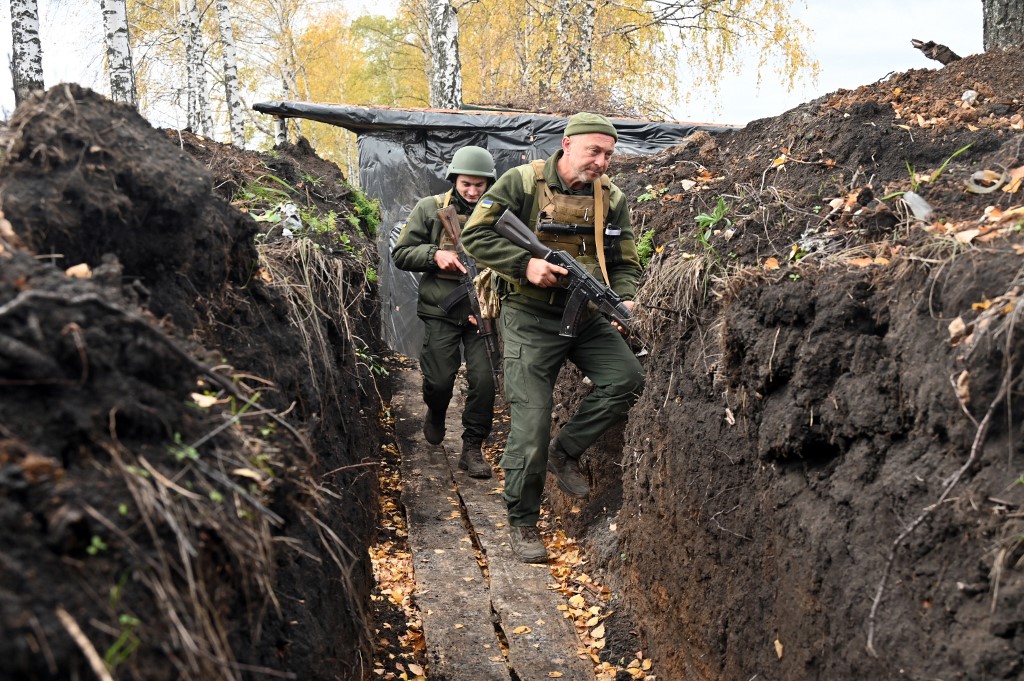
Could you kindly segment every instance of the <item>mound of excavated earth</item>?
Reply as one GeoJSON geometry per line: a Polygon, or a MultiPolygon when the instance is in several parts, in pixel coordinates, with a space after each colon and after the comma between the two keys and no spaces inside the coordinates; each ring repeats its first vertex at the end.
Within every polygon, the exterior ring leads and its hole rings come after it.
{"type": "MultiPolygon", "coordinates": [[[[647,387],[624,430],[609,435],[585,457],[596,491],[581,513],[568,513],[573,502],[552,491],[554,505],[586,538],[604,577],[616,585],[665,679],[1019,679],[1024,672],[1024,424],[1022,326],[1024,191],[1022,50],[968,57],[940,70],[911,71],[854,91],[842,91],[716,137],[697,136],[652,158],[620,159],[612,172],[631,200],[637,234],[647,234],[654,254],[641,291],[640,331],[648,336],[647,387]]],[[[565,419],[588,387],[562,380],[558,419],[565,419]]]]}
{"type": "Polygon", "coordinates": [[[183,151],[184,138],[155,131],[135,111],[74,86],[59,86],[24,103],[9,122],[8,151],[0,169],[0,385],[0,677],[7,679],[110,678],[166,679],[359,678],[369,674],[371,644],[367,610],[372,579],[367,551],[373,528],[375,475],[362,459],[378,450],[380,397],[355,353],[370,351],[352,337],[375,338],[376,301],[358,266],[285,244],[255,248],[256,222],[215,194],[209,172],[183,151]]]}

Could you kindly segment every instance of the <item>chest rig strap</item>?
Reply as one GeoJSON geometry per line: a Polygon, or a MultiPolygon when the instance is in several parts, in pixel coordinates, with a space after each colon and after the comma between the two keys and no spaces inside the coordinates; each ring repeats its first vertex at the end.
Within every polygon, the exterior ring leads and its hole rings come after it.
{"type": "Polygon", "coordinates": [[[545,160],[536,160],[531,162],[535,177],[537,218],[534,229],[540,240],[553,249],[569,250],[575,257],[588,256],[596,259],[606,284],[609,282],[604,249],[604,230],[610,207],[610,180],[607,175],[601,175],[592,196],[553,194],[544,176],[545,160]],[[540,216],[545,216],[557,222],[579,225],[593,225],[593,233],[578,233],[574,236],[554,235],[540,230],[540,216]],[[565,249],[566,243],[574,245],[574,249],[565,249]]]}

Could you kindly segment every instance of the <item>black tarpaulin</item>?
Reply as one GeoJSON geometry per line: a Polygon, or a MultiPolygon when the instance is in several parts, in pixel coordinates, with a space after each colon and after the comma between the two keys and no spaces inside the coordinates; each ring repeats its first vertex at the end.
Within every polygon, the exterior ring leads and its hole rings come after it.
{"type": "MultiPolygon", "coordinates": [[[[367,196],[380,200],[382,223],[378,241],[381,262],[377,265],[383,310],[384,337],[391,348],[405,355],[418,357],[424,330],[416,315],[418,274],[396,270],[389,254],[404,221],[420,198],[447,191],[452,185],[444,180],[445,167],[456,150],[469,144],[485,148],[493,155],[499,174],[534,159],[546,158],[559,149],[567,118],[543,114],[497,111],[460,111],[339,105],[298,102],[272,101],[255,104],[253,108],[260,113],[286,118],[300,118],[339,126],[357,134],[358,146],[359,184],[367,196]]],[[[730,127],[698,123],[658,122],[612,118],[619,135],[615,153],[626,155],[650,155],[678,143],[697,129],[715,133],[730,127]]]]}

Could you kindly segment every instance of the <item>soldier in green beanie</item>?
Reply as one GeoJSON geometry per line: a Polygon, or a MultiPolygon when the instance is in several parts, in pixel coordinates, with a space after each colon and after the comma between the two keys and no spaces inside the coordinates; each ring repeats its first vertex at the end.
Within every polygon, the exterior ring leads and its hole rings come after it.
{"type": "Polygon", "coordinates": [[[511,430],[500,464],[505,472],[504,497],[508,511],[510,542],[517,557],[526,562],[545,562],[548,556],[537,526],[546,473],[552,473],[563,492],[580,498],[589,494],[589,484],[578,465],[581,454],[609,428],[623,421],[644,387],[644,371],[617,328],[603,316],[593,314],[580,323],[575,338],[558,334],[567,299],[563,278],[568,271],[533,256],[494,230],[493,225],[506,209],[511,210],[550,247],[568,252],[632,306],[641,272],[626,198],[605,174],[619,135],[607,117],[581,112],[568,119],[560,150],[548,158],[514,168],[503,174],[478,203],[463,232],[464,248],[479,262],[492,268],[500,277],[506,396],[511,408],[511,430]],[[555,436],[550,433],[554,386],[564,361],[571,360],[595,386],[574,415],[555,436]]]}
{"type": "Polygon", "coordinates": [[[424,437],[430,444],[439,445],[445,436],[446,413],[453,394],[455,379],[465,353],[467,372],[468,393],[462,416],[462,452],[457,465],[472,477],[489,478],[492,474],[490,465],[482,456],[481,445],[491,432],[496,388],[485,343],[470,319],[470,303],[464,298],[447,312],[439,306],[458,286],[466,271],[437,214],[439,209],[454,205],[462,225],[485,191],[496,179],[494,159],[487,150],[477,146],[465,146],[456,151],[447,169],[446,179],[453,185],[446,193],[420,199],[408,218],[392,251],[393,262],[398,269],[423,273],[419,283],[417,314],[425,325],[424,340],[419,360],[423,381],[423,397],[427,410],[423,426],[424,437]]]}

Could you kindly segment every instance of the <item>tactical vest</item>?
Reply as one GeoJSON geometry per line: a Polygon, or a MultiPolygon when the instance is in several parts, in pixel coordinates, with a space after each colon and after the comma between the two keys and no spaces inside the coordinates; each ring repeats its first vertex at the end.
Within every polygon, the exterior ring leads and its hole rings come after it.
{"type": "MultiPolygon", "coordinates": [[[[450,239],[446,230],[442,228],[438,245],[438,249],[457,253],[456,245],[450,239]]],[[[433,196],[437,210],[450,206],[454,189],[442,194],[433,196]]],[[[457,280],[461,280],[464,275],[459,272],[443,271],[439,271],[436,276],[442,279],[457,280]]],[[[468,215],[458,214],[458,218],[460,229],[464,227],[468,219],[468,215]]]]}
{"type": "MultiPolygon", "coordinates": [[[[600,188],[591,195],[572,195],[552,192],[544,176],[545,160],[536,160],[521,168],[526,193],[535,197],[529,220],[538,239],[551,249],[566,251],[599,280],[607,281],[604,271],[603,237],[604,231],[610,209],[610,180],[607,175],[601,175],[598,181],[600,188]],[[556,234],[544,231],[543,227],[546,222],[577,226],[576,234],[556,234]]],[[[536,287],[524,280],[520,283],[510,281],[513,292],[553,304],[557,302],[562,290],[536,287]]]]}

